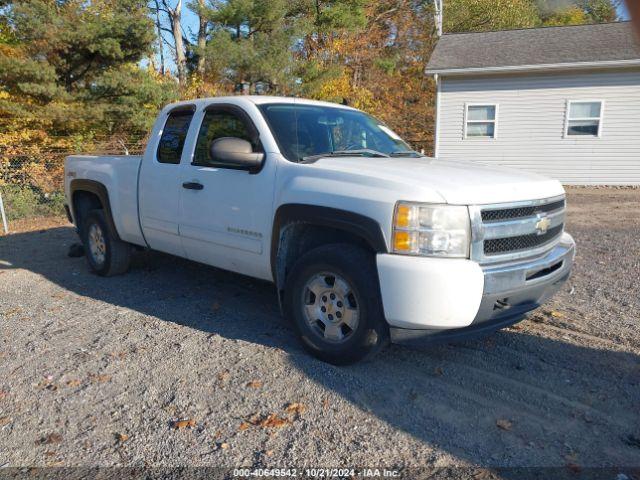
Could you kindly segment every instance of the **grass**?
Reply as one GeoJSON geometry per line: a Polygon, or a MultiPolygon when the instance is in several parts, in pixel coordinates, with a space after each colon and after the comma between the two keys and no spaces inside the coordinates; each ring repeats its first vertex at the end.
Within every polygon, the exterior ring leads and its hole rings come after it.
{"type": "Polygon", "coordinates": [[[59,216],[64,214],[64,192],[57,192],[47,193],[33,187],[16,185],[5,185],[0,188],[8,221],[32,217],[38,217],[59,216]]]}

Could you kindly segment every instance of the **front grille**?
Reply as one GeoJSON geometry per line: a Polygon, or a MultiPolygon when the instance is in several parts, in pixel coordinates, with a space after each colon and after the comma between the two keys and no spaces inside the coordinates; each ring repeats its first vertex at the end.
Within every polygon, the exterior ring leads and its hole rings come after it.
{"type": "Polygon", "coordinates": [[[491,210],[483,210],[481,213],[482,222],[488,222],[527,217],[534,216],[539,213],[547,213],[564,208],[565,204],[565,200],[564,199],[551,203],[533,206],[529,206],[491,210]]]}
{"type": "Polygon", "coordinates": [[[508,252],[510,253],[535,248],[543,245],[553,240],[563,232],[563,223],[557,226],[549,229],[545,234],[539,235],[535,233],[520,236],[492,239],[484,241],[484,255],[494,255],[508,252]]]}

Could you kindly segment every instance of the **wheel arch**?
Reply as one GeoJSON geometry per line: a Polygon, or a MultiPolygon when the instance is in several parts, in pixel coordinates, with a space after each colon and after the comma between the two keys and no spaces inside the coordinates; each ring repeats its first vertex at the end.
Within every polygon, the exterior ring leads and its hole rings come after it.
{"type": "Polygon", "coordinates": [[[118,240],[120,240],[113,218],[108,190],[105,185],[95,180],[81,179],[76,179],[71,181],[70,186],[70,191],[71,203],[70,207],[78,230],[82,229],[82,220],[88,211],[95,208],[100,208],[104,210],[107,224],[118,240]]]}
{"type": "Polygon", "coordinates": [[[335,208],[303,204],[284,204],[279,207],[275,213],[273,226],[270,257],[272,274],[279,292],[282,292],[287,273],[297,258],[307,251],[318,246],[331,243],[353,243],[373,253],[387,253],[387,246],[381,226],[376,220],[361,214],[335,208]]]}

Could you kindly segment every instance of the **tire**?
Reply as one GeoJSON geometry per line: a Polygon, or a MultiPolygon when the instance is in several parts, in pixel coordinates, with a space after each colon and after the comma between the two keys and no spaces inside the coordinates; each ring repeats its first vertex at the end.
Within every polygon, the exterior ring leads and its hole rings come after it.
{"type": "Polygon", "coordinates": [[[384,347],[389,342],[389,330],[384,316],[374,255],[361,248],[350,244],[331,244],[316,248],[306,253],[295,263],[285,282],[284,303],[285,316],[291,321],[304,347],[314,356],[326,362],[337,365],[346,365],[371,357],[384,347]]]}
{"type": "Polygon", "coordinates": [[[118,239],[115,233],[107,224],[103,210],[91,210],[83,220],[82,227],[81,237],[86,257],[90,267],[94,272],[101,276],[112,276],[124,273],[128,270],[130,264],[131,252],[131,245],[118,239]]]}

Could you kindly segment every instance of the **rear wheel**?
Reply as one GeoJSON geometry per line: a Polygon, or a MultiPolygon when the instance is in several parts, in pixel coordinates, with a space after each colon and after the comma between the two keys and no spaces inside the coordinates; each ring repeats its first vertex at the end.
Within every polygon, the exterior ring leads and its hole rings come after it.
{"type": "Polygon", "coordinates": [[[288,318],[292,321],[305,348],[318,358],[333,364],[349,364],[373,355],[388,342],[388,329],[383,313],[376,270],[373,255],[359,247],[347,244],[334,244],[319,247],[307,253],[297,261],[287,278],[285,289],[285,310],[288,318]]]}
{"type": "Polygon", "coordinates": [[[102,276],[112,276],[126,272],[129,268],[131,252],[131,247],[128,243],[121,241],[107,224],[103,210],[91,210],[83,220],[82,225],[82,240],[86,257],[91,269],[98,274],[102,276]]]}

